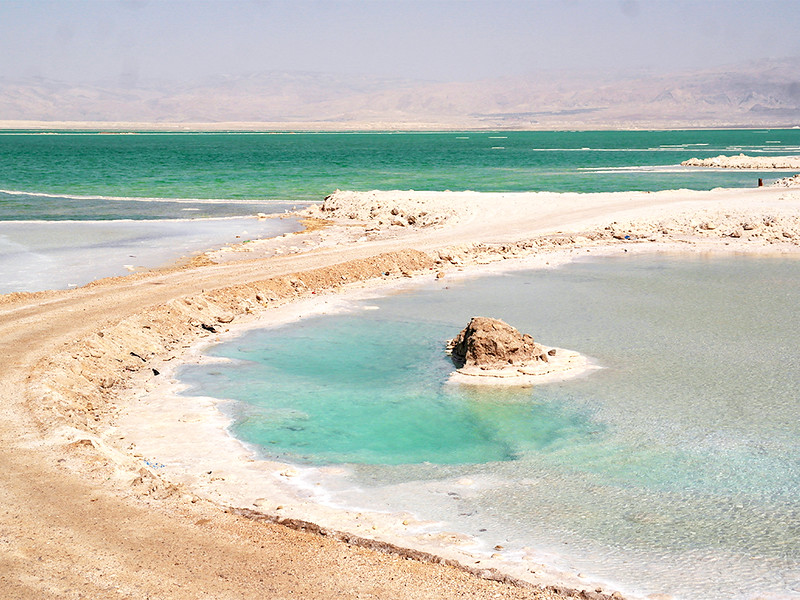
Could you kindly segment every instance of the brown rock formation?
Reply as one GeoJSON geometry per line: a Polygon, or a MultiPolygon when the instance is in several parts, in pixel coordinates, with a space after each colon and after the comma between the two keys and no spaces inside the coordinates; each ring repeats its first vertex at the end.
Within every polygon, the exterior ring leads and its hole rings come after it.
{"type": "Polygon", "coordinates": [[[528,334],[523,334],[502,320],[484,317],[473,317],[467,326],[453,339],[449,341],[448,347],[454,360],[459,366],[489,368],[498,368],[510,365],[520,365],[534,361],[546,355],[542,347],[534,342],[533,337],[528,334]]]}

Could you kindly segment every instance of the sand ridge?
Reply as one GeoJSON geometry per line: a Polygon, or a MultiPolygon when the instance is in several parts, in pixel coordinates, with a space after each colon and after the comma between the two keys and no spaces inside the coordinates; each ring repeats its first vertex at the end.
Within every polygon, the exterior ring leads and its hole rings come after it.
{"type": "Polygon", "coordinates": [[[767,170],[772,169],[791,170],[800,169],[800,156],[774,156],[776,157],[763,156],[753,157],[741,153],[738,155],[731,156],[723,155],[704,159],[692,158],[680,163],[684,166],[737,169],[756,169],[767,170]]]}
{"type": "Polygon", "coordinates": [[[359,282],[456,273],[460,269],[489,267],[527,256],[545,262],[554,250],[574,255],[608,248],[637,251],[649,247],[746,252],[797,253],[800,236],[800,194],[790,189],[764,189],[602,194],[438,194],[432,200],[422,192],[381,192],[374,195],[392,217],[405,216],[405,225],[381,222],[381,207],[375,215],[312,208],[334,224],[292,239],[296,249],[275,254],[275,241],[254,242],[245,250],[208,255],[208,261],[179,270],[114,279],[68,292],[6,298],[0,306],[2,408],[0,465],[5,473],[0,495],[7,508],[0,518],[3,547],[0,587],[8,597],[265,597],[358,597],[369,593],[383,598],[508,597],[553,597],[554,592],[482,580],[453,568],[409,562],[399,554],[385,554],[237,516],[160,475],[158,465],[149,465],[112,435],[129,390],[159,377],[157,363],[177,361],[195,342],[299,297],[308,298],[359,282]],[[444,205],[444,218],[426,227],[408,222],[408,195],[416,212],[444,205]]]}

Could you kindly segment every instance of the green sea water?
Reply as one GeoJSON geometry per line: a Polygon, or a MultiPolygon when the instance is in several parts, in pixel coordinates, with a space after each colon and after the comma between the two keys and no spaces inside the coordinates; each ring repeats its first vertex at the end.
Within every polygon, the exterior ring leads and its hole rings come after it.
{"type": "Polygon", "coordinates": [[[181,379],[193,387],[187,392],[234,400],[226,408],[233,420],[232,433],[254,446],[258,455],[299,465],[307,486],[320,481],[328,502],[344,506],[413,513],[474,537],[488,549],[500,543],[511,560],[530,546],[550,553],[557,566],[595,575],[635,593],[669,593],[684,599],[800,598],[800,319],[800,262],[794,259],[629,257],[576,263],[560,269],[428,284],[415,291],[354,304],[350,313],[315,317],[275,329],[253,331],[213,349],[212,355],[233,359],[233,363],[183,369],[181,379]],[[501,317],[546,344],[576,349],[605,367],[582,379],[524,389],[474,389],[445,383],[452,366],[443,346],[475,314],[501,317]],[[319,467],[344,464],[346,474],[331,476],[319,467]]]}
{"type": "Polygon", "coordinates": [[[383,189],[592,192],[754,186],[758,177],[774,178],[780,174],[676,168],[683,159],[741,153],[768,156],[800,153],[800,130],[540,132],[354,133],[156,133],[118,134],[66,132],[0,132],[0,220],[47,219],[179,218],[193,210],[192,217],[232,216],[264,211],[264,205],[276,201],[295,203],[319,200],[336,189],[362,190],[383,189]]]}

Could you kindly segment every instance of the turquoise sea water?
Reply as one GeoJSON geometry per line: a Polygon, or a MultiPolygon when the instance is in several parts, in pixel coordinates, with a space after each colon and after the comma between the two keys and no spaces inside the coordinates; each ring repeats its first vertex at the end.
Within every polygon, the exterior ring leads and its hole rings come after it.
{"type": "Polygon", "coordinates": [[[419,290],[357,304],[350,313],[312,318],[275,329],[253,331],[213,349],[212,354],[234,359],[234,363],[183,369],[180,376],[196,393],[234,400],[227,408],[234,420],[232,433],[257,447],[260,455],[311,467],[342,463],[345,475],[320,476],[334,504],[381,510],[407,510],[483,541],[487,549],[500,543],[511,560],[529,547],[549,552],[558,566],[610,580],[628,592],[673,594],[686,599],[800,598],[800,319],[800,261],[792,259],[629,257],[576,263],[560,269],[427,284],[419,290]],[[452,365],[444,353],[444,343],[477,314],[501,317],[546,344],[572,348],[595,358],[605,368],[585,378],[532,388],[497,390],[454,386],[444,383],[452,365]]]}
{"type": "Polygon", "coordinates": [[[760,175],[753,172],[671,169],[687,158],[741,153],[770,156],[800,153],[800,130],[733,130],[723,131],[357,133],[142,133],[136,134],[0,132],[0,219],[47,219],[170,218],[186,216],[186,208],[200,209],[194,217],[252,214],[262,210],[265,201],[317,201],[337,188],[354,190],[391,189],[506,191],[569,191],[588,192],[753,186],[760,175]]]}

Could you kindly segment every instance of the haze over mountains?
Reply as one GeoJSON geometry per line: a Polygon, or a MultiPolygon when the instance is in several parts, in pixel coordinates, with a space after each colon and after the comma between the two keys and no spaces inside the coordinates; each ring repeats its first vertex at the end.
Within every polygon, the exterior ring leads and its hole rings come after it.
{"type": "Polygon", "coordinates": [[[83,126],[128,127],[137,123],[166,128],[191,128],[200,124],[212,129],[441,129],[452,128],[523,129],[733,127],[791,127],[800,125],[800,58],[788,58],[671,75],[619,77],[545,71],[526,78],[502,78],[468,82],[433,82],[292,72],[266,72],[247,76],[221,77],[190,83],[139,80],[134,76],[90,84],[70,84],[44,79],[11,80],[0,78],[0,126],[54,126],[61,121],[83,126]]]}

